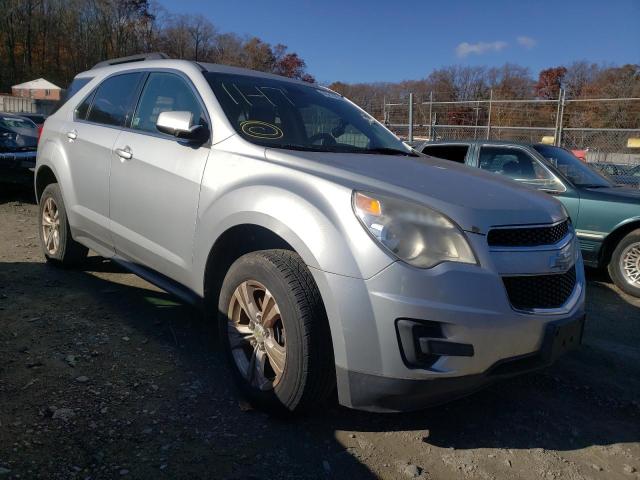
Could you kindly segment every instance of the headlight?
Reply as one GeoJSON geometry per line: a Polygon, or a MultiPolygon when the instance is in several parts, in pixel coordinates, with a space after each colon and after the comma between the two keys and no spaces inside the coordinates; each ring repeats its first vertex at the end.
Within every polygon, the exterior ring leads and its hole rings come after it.
{"type": "Polygon", "coordinates": [[[352,200],[354,212],[368,232],[385,248],[402,261],[419,268],[430,268],[442,262],[455,262],[477,264],[475,256],[461,229],[444,215],[427,207],[400,200],[378,195],[374,197],[355,191],[352,200]]]}

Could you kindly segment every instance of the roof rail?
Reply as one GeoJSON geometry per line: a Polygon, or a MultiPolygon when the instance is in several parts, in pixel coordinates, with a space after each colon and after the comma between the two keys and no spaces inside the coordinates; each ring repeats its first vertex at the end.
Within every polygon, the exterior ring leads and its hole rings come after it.
{"type": "Polygon", "coordinates": [[[139,54],[111,59],[104,61],[98,63],[91,68],[93,69],[100,68],[109,66],[122,64],[126,63],[137,62],[148,60],[168,59],[170,57],[164,53],[160,52],[153,52],[151,53],[139,54]]]}

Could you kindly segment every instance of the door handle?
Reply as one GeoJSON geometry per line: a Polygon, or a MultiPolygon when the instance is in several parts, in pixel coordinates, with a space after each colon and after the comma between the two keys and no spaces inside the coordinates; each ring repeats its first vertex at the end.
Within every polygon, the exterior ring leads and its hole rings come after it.
{"type": "Polygon", "coordinates": [[[132,158],[133,154],[130,147],[128,146],[127,146],[122,149],[119,148],[115,149],[115,150],[117,154],[121,159],[128,160],[132,158]]]}
{"type": "Polygon", "coordinates": [[[77,137],[77,132],[75,129],[66,133],[67,138],[72,141],[76,139],[77,137]]]}

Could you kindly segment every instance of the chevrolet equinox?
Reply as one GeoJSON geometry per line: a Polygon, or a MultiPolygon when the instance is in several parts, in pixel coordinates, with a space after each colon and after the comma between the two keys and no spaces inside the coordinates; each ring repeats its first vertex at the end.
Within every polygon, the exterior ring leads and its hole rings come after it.
{"type": "Polygon", "coordinates": [[[361,108],[327,88],[279,76],[231,67],[168,59],[159,54],[105,61],[75,77],[64,105],[46,121],[38,149],[35,179],[42,249],[48,262],[65,267],[82,262],[90,249],[187,301],[200,304],[207,317],[218,322],[221,343],[241,392],[259,407],[297,413],[322,404],[336,392],[340,404],[364,410],[397,411],[421,408],[465,395],[495,380],[549,365],[563,352],[580,343],[583,329],[585,285],[582,259],[567,211],[556,199],[487,172],[417,154],[361,108]]]}

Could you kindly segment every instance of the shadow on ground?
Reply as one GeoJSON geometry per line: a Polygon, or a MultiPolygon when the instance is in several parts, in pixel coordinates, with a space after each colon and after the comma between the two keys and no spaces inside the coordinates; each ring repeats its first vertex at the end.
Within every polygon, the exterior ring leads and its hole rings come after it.
{"type": "MultiPolygon", "coordinates": [[[[43,263],[0,263],[1,354],[10,360],[0,370],[0,393],[10,400],[0,406],[4,426],[9,418],[19,418],[20,425],[0,433],[0,458],[7,458],[4,448],[28,426],[40,432],[44,453],[31,444],[41,463],[57,457],[69,458],[70,467],[106,473],[116,465],[144,477],[153,472],[166,473],[169,477],[200,478],[215,470],[220,477],[267,478],[283,476],[322,477],[329,473],[340,477],[373,478],[377,475],[363,464],[361,438],[372,432],[407,432],[416,439],[409,444],[417,456],[427,446],[460,449],[482,448],[567,450],[640,441],[637,400],[639,391],[638,330],[627,327],[630,320],[640,318],[640,307],[619,298],[616,290],[591,282],[589,310],[597,310],[600,318],[590,318],[583,348],[562,360],[552,369],[497,384],[472,396],[438,408],[402,415],[367,414],[337,407],[294,422],[273,418],[249,409],[238,398],[217,346],[213,326],[200,312],[121,270],[116,264],[93,256],[82,270],[59,270],[43,263]],[[70,422],[53,421],[50,406],[72,408],[76,413],[70,422]],[[65,359],[69,354],[77,356],[77,363],[71,369],[65,359]],[[90,379],[84,383],[75,380],[80,373],[90,379]],[[627,347],[631,356],[618,353],[627,347]],[[607,304],[616,306],[607,314],[607,304]],[[43,365],[28,368],[29,362],[43,365]]],[[[399,444],[384,446],[391,458],[403,459],[399,444]]]]}
{"type": "Polygon", "coordinates": [[[35,204],[36,202],[34,190],[32,185],[26,182],[18,184],[14,183],[3,183],[0,178],[0,204],[12,202],[17,202],[35,204]]]}

